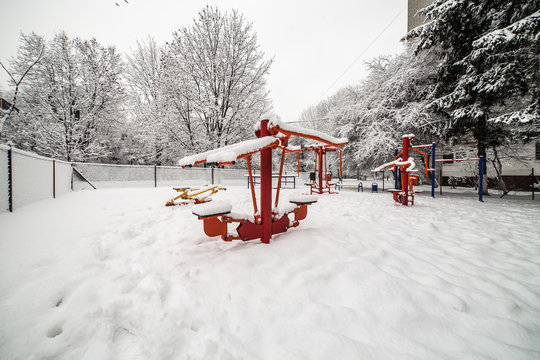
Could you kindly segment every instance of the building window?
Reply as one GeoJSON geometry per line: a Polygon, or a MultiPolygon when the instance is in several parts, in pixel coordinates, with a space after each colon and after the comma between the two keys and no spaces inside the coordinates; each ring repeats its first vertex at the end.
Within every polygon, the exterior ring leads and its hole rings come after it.
{"type": "MultiPolygon", "coordinates": [[[[455,159],[454,154],[455,153],[451,153],[447,154],[443,154],[443,159],[446,160],[453,160],[455,159]]],[[[455,162],[453,161],[445,161],[444,164],[452,164],[455,162]]]]}
{"type": "Polygon", "coordinates": [[[540,160],[540,142],[538,142],[534,145],[536,145],[535,152],[535,158],[536,160],[540,160]]]}

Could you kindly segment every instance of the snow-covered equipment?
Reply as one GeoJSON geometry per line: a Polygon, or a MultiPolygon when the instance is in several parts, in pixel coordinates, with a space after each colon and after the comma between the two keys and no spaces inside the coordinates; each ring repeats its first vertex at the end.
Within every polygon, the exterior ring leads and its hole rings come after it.
{"type": "Polygon", "coordinates": [[[331,186],[336,186],[336,182],[332,183],[332,173],[327,170],[327,153],[339,151],[340,161],[339,174],[338,178],[342,179],[342,149],[336,146],[327,144],[317,144],[315,145],[310,145],[303,148],[302,150],[313,151],[315,152],[315,172],[310,173],[310,179],[306,183],[310,188],[310,194],[316,193],[318,194],[322,194],[326,192],[330,194],[335,192],[331,192],[331,186]],[[315,174],[318,173],[318,178],[315,174]]]}
{"type": "Polygon", "coordinates": [[[382,165],[371,171],[375,173],[386,169],[390,169],[394,172],[395,184],[395,188],[390,190],[393,194],[393,198],[396,202],[406,206],[410,205],[414,205],[414,185],[418,185],[418,176],[413,174],[418,172],[414,159],[409,157],[409,150],[413,150],[423,155],[426,177],[431,173],[431,196],[434,197],[435,175],[435,162],[463,161],[479,161],[479,201],[483,201],[482,197],[483,165],[483,157],[476,158],[456,159],[435,159],[435,143],[424,145],[411,145],[414,138],[414,134],[408,134],[402,136],[402,152],[395,151],[395,160],[382,165]],[[431,166],[430,168],[427,154],[420,150],[420,148],[431,148],[431,166]],[[401,174],[401,189],[397,189],[398,169],[401,174]]]}
{"type": "Polygon", "coordinates": [[[273,234],[281,233],[299,225],[299,221],[303,220],[307,215],[307,206],[314,203],[318,200],[312,195],[305,195],[290,198],[288,206],[278,207],[285,154],[308,150],[288,145],[288,141],[291,136],[296,136],[320,142],[323,147],[329,146],[335,148],[347,144],[347,138],[336,138],[315,130],[298,127],[283,122],[265,114],[256,125],[255,132],[257,138],[190,156],[180,159],[178,164],[183,167],[196,165],[204,163],[211,163],[217,166],[230,165],[243,158],[247,165],[254,212],[253,216],[237,214],[232,212],[230,206],[221,203],[217,204],[202,204],[194,206],[192,213],[204,222],[204,231],[209,236],[220,236],[224,241],[261,239],[262,243],[269,243],[273,234]],[[251,165],[251,157],[260,151],[260,211],[258,207],[253,182],[253,177],[251,165]],[[272,149],[281,149],[281,160],[275,200],[272,204],[272,149]],[[236,233],[228,233],[228,223],[240,223],[236,228],[236,233]],[[294,216],[291,220],[288,215],[294,216]]]}
{"type": "Polygon", "coordinates": [[[166,206],[184,205],[205,203],[212,200],[211,196],[216,193],[220,190],[226,190],[226,188],[218,185],[205,185],[201,187],[193,187],[189,186],[172,188],[180,194],[166,203],[166,206]]]}
{"type": "Polygon", "coordinates": [[[391,190],[393,194],[393,200],[406,206],[410,205],[414,205],[414,197],[415,193],[414,189],[414,185],[418,185],[418,176],[413,173],[418,173],[414,159],[409,157],[409,150],[415,150],[424,156],[426,177],[430,171],[433,173],[436,169],[428,167],[428,156],[418,148],[422,146],[412,146],[413,134],[409,134],[402,137],[403,150],[395,156],[395,160],[388,163],[386,163],[371,171],[375,173],[390,168],[391,168],[395,175],[398,168],[401,173],[401,190],[396,188],[391,190]]]}

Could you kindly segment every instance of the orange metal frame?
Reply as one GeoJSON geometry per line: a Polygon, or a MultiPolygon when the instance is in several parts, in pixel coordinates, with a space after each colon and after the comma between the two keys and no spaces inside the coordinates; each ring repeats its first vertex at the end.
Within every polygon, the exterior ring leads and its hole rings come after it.
{"type": "Polygon", "coordinates": [[[332,178],[330,173],[328,173],[327,168],[327,153],[330,152],[339,151],[340,160],[339,173],[338,177],[342,177],[342,149],[331,145],[312,145],[301,149],[304,150],[313,151],[316,153],[315,160],[315,172],[319,172],[319,180],[317,184],[317,179],[307,185],[310,187],[310,195],[314,192],[320,194],[327,192],[330,194],[334,194],[338,192],[332,192],[331,189],[332,184],[330,182],[332,178]],[[324,185],[322,184],[324,179],[324,185]]]}
{"type": "MultiPolygon", "coordinates": [[[[260,129],[255,132],[257,137],[282,135],[270,144],[258,150],[238,156],[236,160],[245,159],[247,164],[254,214],[253,221],[243,218],[235,218],[227,214],[217,214],[198,218],[203,221],[205,233],[209,236],[220,236],[224,241],[239,240],[245,241],[260,238],[263,243],[269,243],[272,234],[284,232],[290,228],[298,226],[300,221],[307,217],[307,206],[315,201],[299,202],[293,210],[281,215],[272,210],[278,207],[285,154],[303,151],[309,148],[291,150],[287,147],[290,136],[297,136],[321,142],[326,151],[340,151],[340,174],[341,172],[341,151],[338,147],[347,143],[333,143],[317,136],[282,129],[278,126],[269,126],[269,120],[261,120],[260,129]],[[260,209],[258,206],[254,186],[251,162],[251,158],[256,152],[261,152],[261,164],[260,209]],[[277,189],[275,200],[272,204],[272,149],[282,149],[277,189]],[[227,228],[228,223],[238,223],[236,230],[239,235],[232,235],[228,233],[227,228]],[[292,221],[288,218],[290,214],[294,216],[292,221]]],[[[229,165],[235,162],[224,162],[216,164],[219,166],[229,165]]],[[[206,159],[194,162],[194,165],[205,163],[206,159]]]]}

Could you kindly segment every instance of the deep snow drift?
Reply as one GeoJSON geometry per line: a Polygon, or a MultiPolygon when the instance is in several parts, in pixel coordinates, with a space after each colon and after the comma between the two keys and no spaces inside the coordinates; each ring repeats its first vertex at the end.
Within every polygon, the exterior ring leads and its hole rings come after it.
{"type": "MultiPolygon", "coordinates": [[[[165,202],[176,194],[169,188],[149,189],[110,189],[78,192],[26,206],[13,213],[0,214],[0,359],[425,359],[540,359],[540,206],[538,201],[489,199],[481,204],[473,197],[416,198],[416,206],[408,208],[394,204],[390,194],[357,193],[346,189],[337,195],[321,195],[299,227],[274,237],[268,246],[257,241],[228,243],[203,235],[202,222],[192,215],[190,207],[164,207],[165,202]]],[[[214,195],[214,199],[233,202],[233,211],[251,212],[250,193],[245,187],[233,187],[214,195]]],[[[300,190],[284,190],[283,200],[300,190]]]]}

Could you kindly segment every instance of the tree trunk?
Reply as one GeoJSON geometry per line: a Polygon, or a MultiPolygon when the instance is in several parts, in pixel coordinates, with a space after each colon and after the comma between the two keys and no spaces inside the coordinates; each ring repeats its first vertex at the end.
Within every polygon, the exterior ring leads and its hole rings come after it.
{"type": "Polygon", "coordinates": [[[500,186],[503,192],[503,194],[507,194],[508,192],[506,185],[502,177],[502,164],[499,157],[498,158],[498,153],[496,148],[494,145],[493,149],[494,153],[494,159],[492,160],[491,161],[493,165],[497,175],[497,179],[500,186]]]}
{"type": "Polygon", "coordinates": [[[484,195],[488,195],[487,168],[487,161],[486,152],[488,136],[487,129],[487,114],[480,119],[479,119],[475,130],[474,135],[477,141],[477,153],[478,157],[483,156],[484,160],[483,163],[483,167],[481,170],[483,173],[483,182],[482,186],[484,195]]]}

